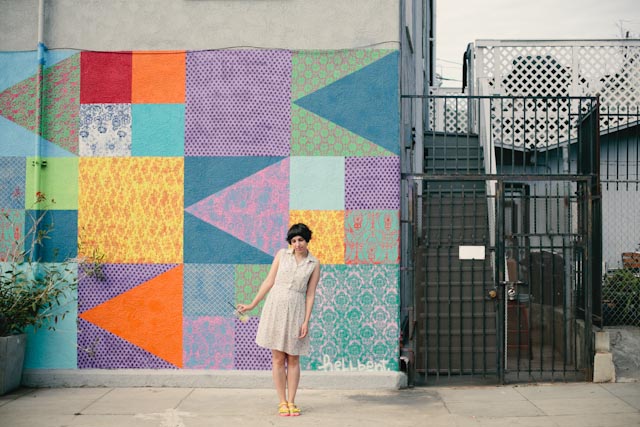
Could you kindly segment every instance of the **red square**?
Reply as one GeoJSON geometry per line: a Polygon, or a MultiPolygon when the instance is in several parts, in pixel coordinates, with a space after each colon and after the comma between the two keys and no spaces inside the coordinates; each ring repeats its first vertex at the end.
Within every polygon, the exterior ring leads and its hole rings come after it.
{"type": "Polygon", "coordinates": [[[132,71],[132,52],[81,52],[81,81],[80,104],[104,103],[131,103],[132,71]]]}

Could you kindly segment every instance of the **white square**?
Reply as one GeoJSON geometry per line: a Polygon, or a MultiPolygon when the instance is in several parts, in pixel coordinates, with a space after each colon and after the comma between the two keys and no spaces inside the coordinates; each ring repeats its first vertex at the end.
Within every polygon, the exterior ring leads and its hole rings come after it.
{"type": "Polygon", "coordinates": [[[485,246],[459,246],[459,259],[464,260],[481,259],[485,259],[485,246]]]}

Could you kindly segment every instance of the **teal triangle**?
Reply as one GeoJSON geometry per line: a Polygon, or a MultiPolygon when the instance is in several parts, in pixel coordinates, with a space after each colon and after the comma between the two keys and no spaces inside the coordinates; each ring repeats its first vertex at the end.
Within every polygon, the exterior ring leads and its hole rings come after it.
{"type": "Polygon", "coordinates": [[[28,157],[36,155],[36,140],[38,140],[40,145],[40,155],[43,157],[76,157],[76,155],[45,139],[36,135],[30,131],[5,118],[0,116],[0,150],[3,156],[28,157]]]}
{"type": "Polygon", "coordinates": [[[184,157],[184,207],[189,206],[263,169],[283,160],[283,157],[251,156],[247,157],[184,157]]]}
{"type": "MultiPolygon", "coordinates": [[[[25,51],[23,52],[0,52],[0,92],[37,74],[38,70],[37,51],[25,51]]],[[[66,50],[52,50],[46,52],[45,66],[50,67],[71,56],[78,53],[78,51],[65,49],[66,50]]]]}
{"type": "Polygon", "coordinates": [[[268,264],[272,262],[273,256],[269,255],[231,235],[192,215],[187,212],[184,216],[184,262],[198,264],[268,264]]]}
{"type": "Polygon", "coordinates": [[[367,66],[336,81],[331,84],[295,101],[295,104],[339,125],[395,154],[399,154],[399,95],[398,52],[394,52],[367,66]]]}

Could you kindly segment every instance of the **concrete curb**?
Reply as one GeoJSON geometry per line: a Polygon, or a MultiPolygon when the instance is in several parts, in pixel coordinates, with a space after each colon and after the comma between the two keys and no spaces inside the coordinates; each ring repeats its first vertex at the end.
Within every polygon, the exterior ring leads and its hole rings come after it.
{"type": "MultiPolygon", "coordinates": [[[[42,388],[81,387],[164,387],[209,388],[273,389],[271,371],[213,371],[191,370],[134,370],[128,369],[108,370],[92,369],[70,370],[41,370],[25,370],[22,379],[22,385],[27,387],[42,388]]],[[[378,372],[330,372],[302,371],[300,388],[327,390],[395,390],[407,387],[407,375],[401,372],[388,371],[378,372]]]]}

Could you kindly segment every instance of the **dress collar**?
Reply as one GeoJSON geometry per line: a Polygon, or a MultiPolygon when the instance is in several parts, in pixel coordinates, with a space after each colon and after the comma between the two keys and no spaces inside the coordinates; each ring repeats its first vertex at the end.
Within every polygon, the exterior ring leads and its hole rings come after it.
{"type": "MultiPolygon", "coordinates": [[[[317,262],[317,260],[312,254],[309,250],[305,262],[312,263],[317,262]]],[[[293,248],[289,248],[285,250],[287,254],[294,255],[294,250],[293,248]]]]}

